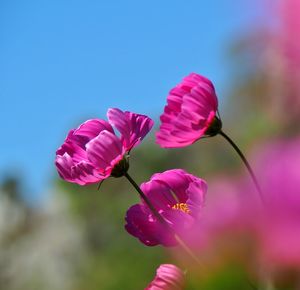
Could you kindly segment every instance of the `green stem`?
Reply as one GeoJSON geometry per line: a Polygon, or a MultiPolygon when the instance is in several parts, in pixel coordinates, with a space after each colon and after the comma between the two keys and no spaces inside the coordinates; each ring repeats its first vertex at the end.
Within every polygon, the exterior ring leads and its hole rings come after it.
{"type": "Polygon", "coordinates": [[[159,213],[152,204],[148,198],[140,188],[136,182],[132,179],[130,175],[126,172],[124,175],[137,191],[139,194],[141,198],[142,198],[149,208],[154,215],[163,225],[168,227],[169,229],[169,226],[165,220],[159,213]]]}
{"type": "Polygon", "coordinates": [[[244,155],[239,148],[230,137],[221,130],[219,133],[222,136],[228,141],[235,150],[242,160],[248,171],[253,181],[256,188],[263,203],[265,203],[262,191],[255,175],[249,163],[244,155]]]}

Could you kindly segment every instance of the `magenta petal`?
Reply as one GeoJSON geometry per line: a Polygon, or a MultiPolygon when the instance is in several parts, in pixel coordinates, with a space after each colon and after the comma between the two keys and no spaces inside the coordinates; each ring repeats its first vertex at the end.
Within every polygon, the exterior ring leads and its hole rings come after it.
{"type": "MultiPolygon", "coordinates": [[[[186,233],[191,229],[195,222],[195,218],[191,215],[187,214],[182,211],[178,210],[168,210],[170,211],[163,212],[162,215],[164,218],[169,224],[172,229],[178,234],[182,237],[185,237],[186,233]]],[[[168,238],[167,244],[170,245],[176,245],[177,241],[171,236],[165,237],[165,239],[168,238]]]]}
{"type": "Polygon", "coordinates": [[[205,196],[207,191],[207,185],[205,181],[203,180],[197,179],[199,180],[196,180],[190,184],[187,190],[187,193],[189,197],[186,203],[187,203],[189,209],[194,217],[198,217],[201,212],[202,207],[203,208],[205,200],[205,196]]]}
{"type": "Polygon", "coordinates": [[[90,164],[84,161],[82,161],[79,163],[74,163],[71,157],[66,153],[62,156],[57,156],[56,159],[55,163],[59,174],[61,178],[70,182],[76,183],[82,185],[84,185],[98,182],[103,179],[103,177],[95,172],[95,168],[90,164]]]}
{"type": "Polygon", "coordinates": [[[182,183],[186,182],[186,175],[189,175],[182,169],[170,169],[172,170],[168,170],[162,173],[157,173],[152,176],[151,180],[159,180],[169,185],[169,187],[173,188],[177,188],[179,185],[181,188],[182,183]]]}
{"type": "Polygon", "coordinates": [[[104,174],[110,173],[116,163],[121,160],[125,153],[120,140],[117,136],[110,132],[105,130],[101,132],[97,137],[93,139],[88,143],[86,145],[87,156],[90,162],[104,174]]]}
{"type": "Polygon", "coordinates": [[[154,246],[159,244],[159,238],[160,234],[158,230],[159,226],[157,220],[150,220],[150,214],[144,211],[142,205],[136,204],[129,208],[129,210],[127,211],[125,219],[127,223],[126,222],[125,228],[130,234],[136,237],[143,243],[148,246],[154,246]]]}
{"type": "Polygon", "coordinates": [[[58,172],[61,178],[62,178],[68,181],[73,182],[73,179],[71,173],[71,169],[74,164],[73,160],[72,159],[68,153],[64,153],[62,156],[60,155],[57,156],[55,162],[58,172]]]}
{"type": "Polygon", "coordinates": [[[125,140],[130,140],[130,136],[131,128],[129,120],[124,112],[119,109],[115,108],[112,108],[108,110],[107,115],[109,122],[118,129],[122,136],[125,140]]]}
{"type": "Polygon", "coordinates": [[[127,170],[128,164],[124,165],[123,162],[118,168],[114,167],[123,159],[124,155],[140,142],[150,130],[153,125],[153,121],[149,118],[145,116],[128,112],[123,112],[118,109],[109,109],[108,116],[112,124],[118,128],[121,134],[121,137],[116,136],[111,124],[106,121],[99,119],[92,119],[85,122],[76,129],[71,130],[62,146],[56,152],[56,158],[55,163],[60,177],[68,181],[82,185],[97,182],[110,176],[114,168],[116,169],[112,176],[119,177],[124,173],[119,170],[127,170]]]}
{"type": "Polygon", "coordinates": [[[71,169],[72,177],[77,184],[82,185],[86,185],[99,182],[104,179],[106,178],[106,176],[100,175],[96,170],[93,165],[90,164],[84,161],[82,161],[74,165],[71,169]]]}
{"type": "Polygon", "coordinates": [[[174,265],[170,264],[163,264],[157,269],[155,278],[151,282],[145,289],[146,290],[183,290],[184,288],[184,274],[181,269],[174,265]]]}
{"type": "Polygon", "coordinates": [[[78,162],[82,160],[87,160],[86,151],[73,140],[71,139],[67,139],[63,145],[56,151],[56,155],[59,156],[63,156],[66,152],[72,159],[74,163],[78,162]]]}
{"type": "Polygon", "coordinates": [[[142,184],[141,187],[142,190],[148,198],[152,204],[158,211],[162,210],[166,210],[168,209],[177,202],[174,196],[170,191],[170,189],[167,185],[162,182],[157,181],[152,179],[148,182],[142,184]]]}
{"type": "Polygon", "coordinates": [[[114,108],[113,109],[109,109],[107,114],[109,120],[118,130],[121,134],[122,140],[125,148],[129,151],[141,141],[147,134],[151,129],[153,125],[153,121],[149,117],[142,115],[129,112],[124,112],[118,109],[114,108]]]}
{"type": "Polygon", "coordinates": [[[197,140],[193,139],[188,139],[186,138],[184,142],[182,138],[176,138],[176,136],[175,135],[170,133],[170,131],[160,129],[160,131],[156,132],[156,143],[160,145],[163,148],[178,148],[187,146],[192,144],[197,140]]]}
{"type": "Polygon", "coordinates": [[[156,219],[154,215],[145,202],[141,200],[140,204],[135,205],[128,210],[126,217],[126,228],[129,233],[138,238],[142,242],[147,245],[153,245],[160,244],[166,246],[175,246],[177,242],[174,237],[173,230],[181,236],[185,236],[187,232],[195,222],[199,215],[199,212],[203,207],[206,188],[206,184],[203,180],[192,175],[180,169],[175,169],[160,173],[154,174],[149,181],[141,185],[142,190],[156,210],[164,219],[172,230],[168,231],[165,226],[160,221],[156,219]]]}
{"type": "Polygon", "coordinates": [[[211,124],[216,115],[218,104],[217,98],[213,84],[206,78],[197,74],[193,73],[186,77],[174,88],[170,92],[167,98],[167,104],[164,109],[164,113],[160,116],[161,124],[159,131],[156,135],[156,141],[162,148],[172,148],[188,146],[192,144],[203,136],[211,124]]]}
{"type": "Polygon", "coordinates": [[[99,119],[90,119],[92,120],[88,120],[82,124],[75,130],[74,131],[72,138],[76,140],[78,142],[83,146],[87,143],[94,138],[99,135],[99,133],[105,130],[114,133],[113,129],[110,124],[106,121],[99,119]]]}
{"type": "Polygon", "coordinates": [[[131,127],[132,128],[131,132],[130,141],[127,145],[127,147],[129,150],[134,147],[138,145],[144,138],[152,128],[154,124],[153,120],[146,116],[129,112],[126,112],[127,115],[130,121],[131,127]]]}
{"type": "Polygon", "coordinates": [[[157,173],[152,176],[151,179],[152,184],[156,182],[161,182],[159,183],[166,186],[169,188],[169,192],[172,191],[172,195],[176,197],[177,201],[175,202],[181,202],[185,203],[188,199],[187,190],[190,185],[192,180],[190,177],[191,175],[181,169],[171,169],[173,170],[168,170],[162,173],[157,173]]]}

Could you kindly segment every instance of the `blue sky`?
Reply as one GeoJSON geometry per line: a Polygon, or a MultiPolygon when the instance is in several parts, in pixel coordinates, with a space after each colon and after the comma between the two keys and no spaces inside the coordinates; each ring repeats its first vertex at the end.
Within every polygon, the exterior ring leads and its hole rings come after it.
{"type": "Polygon", "coordinates": [[[30,199],[40,200],[56,175],[53,164],[55,150],[62,142],[68,130],[87,118],[104,117],[108,107],[116,107],[146,114],[156,119],[162,111],[167,93],[182,77],[193,71],[206,75],[215,83],[220,99],[228,80],[228,63],[225,58],[226,50],[232,41],[255,23],[261,10],[254,8],[253,1],[219,0],[212,1],[190,0],[161,0],[95,1],[31,0],[25,1],[0,1],[0,89],[1,109],[0,120],[2,136],[1,140],[0,175],[4,176],[7,172],[20,174],[24,179],[26,190],[30,199]]]}

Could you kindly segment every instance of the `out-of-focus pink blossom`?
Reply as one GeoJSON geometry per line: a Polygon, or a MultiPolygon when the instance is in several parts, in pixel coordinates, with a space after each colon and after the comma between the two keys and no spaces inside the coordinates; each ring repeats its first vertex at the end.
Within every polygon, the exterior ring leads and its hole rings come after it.
{"type": "Polygon", "coordinates": [[[218,102],[214,87],[211,81],[204,77],[195,73],[192,73],[186,77],[175,87],[169,93],[164,111],[160,118],[161,122],[160,128],[156,135],[156,141],[161,147],[168,148],[183,147],[193,143],[206,134],[211,135],[215,134],[215,132],[207,132],[214,122],[219,127],[221,127],[221,122],[216,117],[218,102]]]}
{"type": "MultiPolygon", "coordinates": [[[[154,174],[149,181],[141,185],[142,190],[154,207],[166,221],[171,229],[176,233],[182,233],[191,228],[191,226],[199,216],[204,203],[205,194],[207,189],[205,181],[190,174],[180,169],[174,169],[160,173],[154,174]]],[[[125,228],[130,234],[136,237],[143,243],[148,246],[154,246],[160,244],[167,246],[172,246],[177,244],[176,240],[171,232],[167,230],[165,226],[152,214],[152,212],[142,200],[141,203],[133,205],[127,212],[126,217],[126,223],[125,228]]]]}
{"type": "Polygon", "coordinates": [[[208,263],[215,259],[219,265],[221,259],[227,259],[229,254],[244,263],[245,267],[251,268],[251,273],[257,271],[258,275],[269,273],[294,269],[300,274],[300,153],[300,139],[279,141],[264,146],[256,154],[255,170],[261,185],[265,201],[264,205],[252,194],[253,188],[242,180],[216,181],[210,184],[210,196],[216,196],[206,201],[206,205],[203,209],[201,219],[195,223],[193,229],[190,233],[190,244],[198,255],[208,263]]]}
{"type": "Polygon", "coordinates": [[[156,270],[156,275],[152,282],[144,289],[147,290],[183,290],[184,284],[184,274],[181,269],[176,266],[172,264],[163,264],[156,270]]]}
{"type": "Polygon", "coordinates": [[[107,114],[109,122],[99,119],[91,119],[82,124],[76,129],[70,131],[62,146],[56,152],[56,157],[55,162],[59,175],[64,180],[82,185],[96,183],[111,176],[119,177],[128,165],[124,159],[126,154],[142,140],[152,128],[153,122],[149,117],[131,112],[124,112],[116,108],[108,110],[107,114]],[[112,126],[116,127],[120,133],[120,136],[116,135],[112,126]]]}
{"type": "Polygon", "coordinates": [[[261,245],[262,257],[271,265],[275,265],[279,267],[284,265],[300,267],[300,138],[294,140],[280,141],[265,147],[263,151],[259,153],[257,164],[258,172],[261,177],[261,181],[266,198],[266,207],[263,212],[263,218],[261,222],[257,222],[257,226],[261,245]]]}

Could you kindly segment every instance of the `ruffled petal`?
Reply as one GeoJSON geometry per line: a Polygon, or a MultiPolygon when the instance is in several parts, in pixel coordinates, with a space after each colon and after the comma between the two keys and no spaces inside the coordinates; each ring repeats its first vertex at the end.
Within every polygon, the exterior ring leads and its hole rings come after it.
{"type": "Polygon", "coordinates": [[[86,160],[87,162],[87,158],[85,150],[74,141],[75,140],[69,139],[67,138],[63,145],[56,151],[56,155],[58,156],[62,156],[66,153],[72,158],[73,162],[77,163],[78,162],[82,160],[86,160]]]}
{"type": "Polygon", "coordinates": [[[153,281],[149,284],[145,290],[183,290],[184,288],[184,274],[181,269],[174,265],[170,264],[163,264],[156,270],[156,275],[153,281]]]}
{"type": "Polygon", "coordinates": [[[158,221],[150,218],[149,212],[144,210],[144,207],[138,204],[136,204],[129,208],[127,212],[125,218],[126,222],[125,228],[127,232],[136,237],[144,244],[148,246],[154,246],[159,244],[159,238],[160,234],[161,234],[159,230],[158,221]]]}
{"type": "Polygon", "coordinates": [[[84,148],[87,143],[94,138],[99,135],[99,133],[105,130],[114,133],[112,126],[106,121],[105,120],[97,119],[90,119],[85,122],[78,127],[78,128],[74,130],[73,135],[68,137],[71,138],[77,142],[84,148]]]}
{"type": "MultiPolygon", "coordinates": [[[[189,214],[187,214],[180,210],[173,209],[162,213],[162,215],[172,229],[181,237],[185,237],[187,233],[192,227],[195,223],[195,218],[189,214]]],[[[168,245],[176,245],[177,243],[176,239],[173,236],[169,235],[168,245]]]]}
{"type": "Polygon", "coordinates": [[[175,169],[160,173],[154,174],[148,182],[142,184],[141,189],[147,197],[151,204],[162,217],[169,226],[169,231],[155,216],[142,198],[140,203],[130,208],[127,213],[126,219],[127,223],[126,228],[129,233],[140,239],[144,244],[148,245],[161,244],[165,246],[173,246],[177,244],[174,234],[174,232],[184,237],[187,232],[191,228],[199,214],[199,210],[203,207],[206,190],[206,184],[203,180],[192,175],[181,169],[175,169]]]}
{"type": "Polygon", "coordinates": [[[105,131],[101,131],[99,135],[86,144],[86,148],[87,156],[88,160],[98,169],[101,174],[105,175],[110,174],[115,164],[117,164],[123,157],[125,153],[124,149],[120,140],[118,137],[109,131],[103,130],[105,131]]]}
{"type": "Polygon", "coordinates": [[[72,158],[68,153],[64,153],[61,157],[59,154],[56,158],[55,163],[59,174],[61,178],[67,181],[81,185],[84,185],[101,181],[104,177],[97,173],[94,167],[90,164],[85,161],[82,161],[78,163],[75,163],[72,158]]]}
{"type": "Polygon", "coordinates": [[[190,184],[186,192],[188,196],[187,205],[190,211],[190,214],[196,218],[198,218],[201,213],[201,210],[204,206],[205,202],[205,198],[207,190],[207,183],[203,180],[199,178],[194,177],[194,181],[190,183],[190,184]]]}
{"type": "MultiPolygon", "coordinates": [[[[193,216],[195,219],[199,214],[204,205],[205,195],[207,190],[207,186],[206,182],[202,179],[195,176],[181,169],[172,169],[162,173],[158,173],[152,176],[151,180],[152,182],[157,181],[167,185],[171,192],[173,196],[175,196],[176,203],[181,203],[186,204],[189,211],[188,215],[183,212],[179,210],[180,213],[187,217],[193,216]]],[[[169,213],[170,211],[166,212],[169,213]]]]}
{"type": "Polygon", "coordinates": [[[112,124],[116,127],[121,134],[121,138],[123,145],[126,149],[128,151],[140,143],[140,142],[147,134],[153,126],[153,121],[148,117],[144,115],[137,114],[129,112],[124,112],[116,108],[112,108],[114,109],[109,109],[107,114],[110,122],[112,124]]]}
{"type": "Polygon", "coordinates": [[[80,185],[86,185],[94,183],[97,183],[106,178],[108,177],[97,172],[97,171],[93,165],[87,162],[83,161],[81,161],[75,165],[71,168],[71,172],[74,182],[80,185]]]}
{"type": "MultiPolygon", "coordinates": [[[[177,204],[177,199],[176,195],[171,193],[170,189],[167,185],[162,182],[155,180],[153,180],[153,176],[150,181],[145,183],[141,184],[141,188],[142,190],[148,198],[157,211],[162,211],[169,210],[176,202],[177,204]]],[[[147,206],[142,199],[142,203],[147,207],[147,206]]]]}
{"type": "Polygon", "coordinates": [[[151,183],[159,182],[161,185],[161,187],[165,186],[169,189],[170,195],[171,193],[174,198],[173,199],[173,203],[170,205],[174,205],[174,203],[186,203],[189,197],[187,191],[192,181],[191,176],[193,176],[189,174],[185,171],[181,169],[171,169],[173,170],[168,170],[162,173],[158,173],[154,174],[151,178],[151,183]]]}
{"type": "Polygon", "coordinates": [[[163,148],[178,148],[187,146],[192,144],[197,140],[192,139],[188,139],[187,138],[185,142],[183,139],[178,138],[170,133],[170,131],[165,130],[161,130],[157,132],[156,133],[156,143],[162,147],[163,148]]]}
{"type": "Polygon", "coordinates": [[[174,148],[187,146],[192,144],[203,136],[215,118],[218,105],[218,101],[213,84],[206,78],[197,74],[193,73],[186,77],[174,88],[170,92],[167,98],[167,104],[164,109],[164,113],[160,116],[161,124],[159,131],[156,135],[156,141],[162,148],[174,148]]]}
{"type": "Polygon", "coordinates": [[[59,176],[63,179],[72,182],[74,182],[73,177],[72,179],[71,169],[74,164],[74,163],[71,157],[68,153],[64,153],[63,155],[57,155],[55,161],[55,165],[56,165],[59,176]]]}

